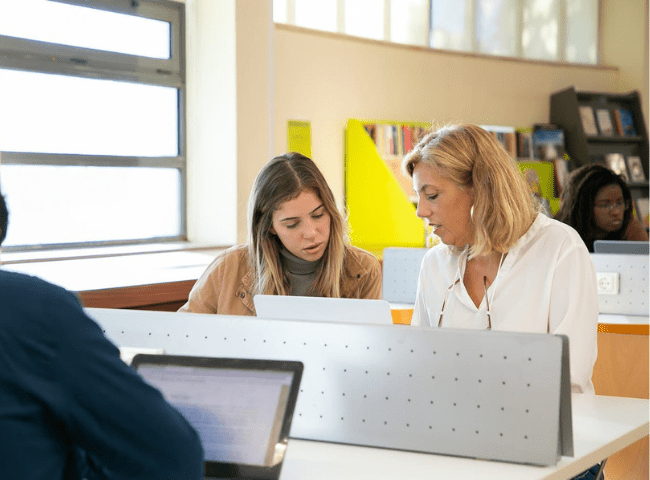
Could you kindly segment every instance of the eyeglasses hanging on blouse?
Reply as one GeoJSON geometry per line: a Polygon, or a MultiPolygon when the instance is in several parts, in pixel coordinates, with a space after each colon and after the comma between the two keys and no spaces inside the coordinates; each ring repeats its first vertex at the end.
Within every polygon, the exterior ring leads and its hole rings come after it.
{"type": "MultiPolygon", "coordinates": [[[[443,323],[443,318],[445,309],[448,299],[449,295],[453,289],[461,280],[460,275],[460,263],[459,265],[456,277],[454,282],[449,286],[445,294],[438,323],[438,327],[441,327],[443,323]]],[[[487,290],[487,276],[483,276],[483,280],[484,292],[486,305],[487,315],[487,330],[491,330],[492,326],[491,319],[490,305],[489,298],[487,290]]],[[[497,276],[505,257],[505,254],[502,254],[500,260],[497,271],[497,276]]],[[[494,298],[496,287],[496,285],[493,289],[492,298],[494,298]]]]}
{"type": "MultiPolygon", "coordinates": [[[[449,295],[455,286],[460,282],[460,278],[457,278],[448,288],[444,298],[440,315],[438,325],[438,327],[442,327],[444,312],[449,295]]],[[[483,278],[483,283],[485,296],[487,311],[487,319],[488,323],[487,328],[490,331],[492,327],[491,320],[490,308],[487,291],[487,278],[485,275],[483,278]]]]}

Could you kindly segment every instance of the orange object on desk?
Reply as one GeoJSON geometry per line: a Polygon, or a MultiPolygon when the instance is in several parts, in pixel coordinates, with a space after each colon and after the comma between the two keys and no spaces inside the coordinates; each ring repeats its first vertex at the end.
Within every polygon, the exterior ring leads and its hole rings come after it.
{"type": "Polygon", "coordinates": [[[391,312],[393,324],[399,324],[410,325],[413,312],[413,308],[392,308],[391,312]]]}

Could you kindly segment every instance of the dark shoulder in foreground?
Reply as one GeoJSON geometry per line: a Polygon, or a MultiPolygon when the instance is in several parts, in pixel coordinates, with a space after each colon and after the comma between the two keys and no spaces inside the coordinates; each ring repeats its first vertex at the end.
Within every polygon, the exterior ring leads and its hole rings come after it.
{"type": "Polygon", "coordinates": [[[73,293],[59,286],[55,285],[37,277],[16,272],[0,269],[0,305],[9,303],[26,302],[34,301],[34,299],[41,299],[41,301],[62,302],[77,305],[79,305],[79,302],[73,293]]]}

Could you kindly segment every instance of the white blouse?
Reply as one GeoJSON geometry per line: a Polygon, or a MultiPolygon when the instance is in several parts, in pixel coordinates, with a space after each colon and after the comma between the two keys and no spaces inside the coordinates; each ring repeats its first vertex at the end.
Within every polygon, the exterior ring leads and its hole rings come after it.
{"type": "MultiPolygon", "coordinates": [[[[597,354],[598,297],[595,269],[586,246],[574,229],[540,213],[530,228],[509,251],[487,293],[489,302],[492,329],[504,331],[563,334],[569,337],[570,362],[572,391],[577,392],[594,392],[591,377],[597,354]]],[[[454,253],[447,245],[439,244],[426,253],[420,271],[416,301],[411,325],[437,327],[445,295],[451,285],[464,275],[468,252],[454,253]]],[[[485,329],[488,324],[485,297],[477,309],[466,290],[461,280],[448,292],[442,327],[485,329]]]]}

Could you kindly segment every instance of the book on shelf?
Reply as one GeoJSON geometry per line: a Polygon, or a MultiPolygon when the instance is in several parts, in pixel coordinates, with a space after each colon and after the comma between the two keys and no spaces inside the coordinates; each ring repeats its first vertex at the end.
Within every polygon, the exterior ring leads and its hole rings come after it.
{"type": "Polygon", "coordinates": [[[533,145],[535,158],[546,161],[551,161],[557,158],[564,158],[565,152],[564,131],[552,125],[545,126],[537,125],[534,127],[533,138],[533,145]]]}
{"type": "Polygon", "coordinates": [[[378,154],[384,161],[391,172],[395,177],[407,197],[411,198],[412,194],[412,182],[401,170],[401,164],[404,156],[411,151],[414,146],[426,130],[424,127],[415,125],[392,123],[387,123],[365,123],[364,128],[375,144],[378,154]]]}
{"type": "Polygon", "coordinates": [[[617,111],[621,121],[622,134],[628,136],[633,136],[637,135],[635,127],[634,118],[632,113],[628,108],[619,107],[617,111]]]}
{"type": "Polygon", "coordinates": [[[635,207],[637,215],[637,219],[643,223],[646,228],[649,228],[649,209],[650,211],[649,201],[650,199],[647,197],[643,197],[635,199],[635,207]]]}
{"type": "Polygon", "coordinates": [[[375,144],[379,154],[384,158],[395,156],[403,156],[410,152],[425,131],[424,127],[405,124],[371,123],[365,123],[364,128],[375,144]]]}
{"type": "Polygon", "coordinates": [[[609,153],[604,156],[605,164],[609,168],[615,173],[621,176],[627,183],[629,180],[629,176],[627,170],[625,161],[625,157],[620,153],[609,153]]]}
{"type": "Polygon", "coordinates": [[[625,136],[624,132],[621,119],[620,110],[615,108],[612,112],[616,134],[619,136],[625,136]]]}
{"type": "Polygon", "coordinates": [[[601,136],[613,136],[614,130],[609,110],[607,109],[596,109],[596,115],[601,136]]]}
{"type": "Polygon", "coordinates": [[[592,107],[587,105],[579,106],[579,111],[582,125],[585,135],[592,136],[598,136],[598,130],[596,124],[594,113],[592,107]]]}
{"type": "Polygon", "coordinates": [[[396,139],[394,129],[395,131],[394,125],[384,125],[385,140],[385,144],[387,147],[387,155],[395,155],[397,150],[396,149],[396,139]]]}
{"type": "Polygon", "coordinates": [[[368,134],[373,140],[376,144],[376,135],[377,125],[373,123],[366,123],[368,124],[364,124],[364,128],[368,134]]]}
{"type": "Polygon", "coordinates": [[[411,152],[412,148],[415,143],[412,134],[411,126],[410,128],[408,125],[402,125],[403,145],[403,150],[405,154],[411,152]]]}
{"type": "Polygon", "coordinates": [[[639,156],[629,156],[626,158],[627,168],[629,173],[629,177],[630,181],[635,182],[642,182],[646,180],[646,179],[641,160],[639,156]]]}
{"type": "Polygon", "coordinates": [[[530,126],[529,128],[516,128],[517,158],[522,159],[534,159],[533,148],[533,130],[530,126]]]}
{"type": "Polygon", "coordinates": [[[556,198],[560,198],[568,177],[570,169],[570,162],[564,158],[557,158],[552,161],[554,166],[555,193],[556,198]]]}

